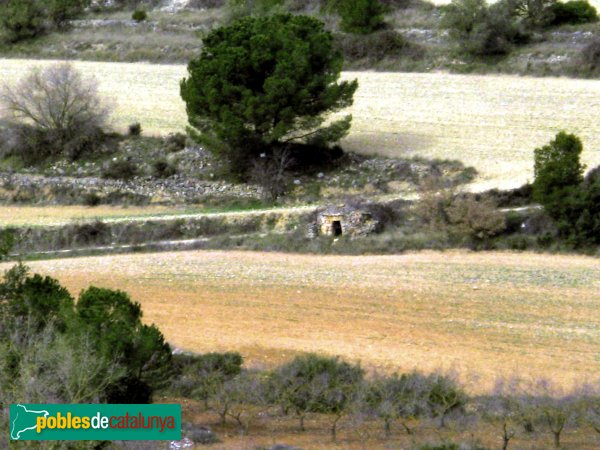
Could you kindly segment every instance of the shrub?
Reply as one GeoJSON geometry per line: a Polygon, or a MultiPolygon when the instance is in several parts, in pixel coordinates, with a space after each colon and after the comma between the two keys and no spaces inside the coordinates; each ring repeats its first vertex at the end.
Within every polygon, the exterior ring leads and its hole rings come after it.
{"type": "Polygon", "coordinates": [[[385,9],[379,0],[339,0],[337,3],[337,9],[341,17],[340,28],[344,31],[349,33],[364,34],[368,34],[380,29],[384,26],[383,14],[385,9]]]}
{"type": "Polygon", "coordinates": [[[118,159],[115,161],[111,161],[102,171],[102,178],[129,180],[133,178],[139,174],[139,169],[135,163],[129,159],[118,159]]]}
{"type": "Polygon", "coordinates": [[[23,40],[33,38],[41,34],[45,30],[44,13],[41,4],[38,0],[7,0],[0,3],[0,36],[2,40],[10,43],[14,43],[23,40]]]}
{"type": "Polygon", "coordinates": [[[135,122],[135,123],[130,124],[128,128],[128,134],[131,136],[140,136],[142,133],[142,127],[140,123],[139,122],[135,122]]]}
{"type": "Polygon", "coordinates": [[[573,0],[566,2],[556,2],[549,8],[552,15],[549,25],[553,25],[556,26],[566,24],[580,24],[598,21],[597,9],[585,0],[573,0]]]}
{"type": "Polygon", "coordinates": [[[165,139],[165,152],[171,153],[183,150],[186,146],[187,136],[182,133],[173,133],[168,135],[165,139]]]}
{"type": "Polygon", "coordinates": [[[449,30],[451,38],[457,42],[462,52],[474,56],[485,56],[504,55],[510,52],[514,45],[525,43],[529,38],[527,31],[515,17],[514,12],[509,3],[501,2],[488,6],[485,0],[453,0],[451,4],[446,7],[442,19],[441,26],[449,30]]]}
{"type": "Polygon", "coordinates": [[[225,0],[227,22],[232,22],[241,18],[249,16],[259,17],[277,13],[285,13],[284,0],[225,0]]]}
{"type": "Polygon", "coordinates": [[[132,20],[133,20],[139,23],[146,20],[147,18],[147,13],[145,10],[137,9],[132,13],[132,20]]]}
{"type": "Polygon", "coordinates": [[[98,97],[96,80],[82,77],[70,64],[57,64],[44,69],[35,68],[13,88],[5,86],[0,95],[0,101],[18,122],[13,127],[18,138],[16,146],[10,152],[31,159],[35,159],[39,162],[49,156],[60,156],[75,160],[84,153],[93,150],[98,143],[107,119],[109,110],[98,97]],[[23,124],[19,122],[30,122],[34,125],[23,124]]]}
{"type": "Polygon", "coordinates": [[[59,28],[63,28],[69,21],[78,17],[84,12],[86,7],[90,5],[91,1],[89,0],[50,0],[48,3],[48,16],[54,25],[59,28]]]}
{"type": "Polygon", "coordinates": [[[204,144],[225,164],[232,175],[245,178],[254,161],[263,153],[270,154],[273,150],[294,142],[317,143],[322,147],[338,140],[349,131],[351,117],[347,117],[322,127],[326,113],[350,106],[358,82],[343,81],[338,83],[343,60],[340,52],[334,49],[332,36],[317,19],[304,16],[274,15],[260,18],[246,17],[229,26],[214,30],[203,41],[203,50],[199,58],[190,62],[188,66],[189,76],[181,82],[181,95],[186,104],[191,135],[197,141],[204,144]]]}
{"type": "Polygon", "coordinates": [[[506,227],[506,218],[504,213],[498,210],[497,205],[493,200],[489,199],[476,200],[471,196],[459,196],[453,200],[451,204],[447,209],[447,214],[454,232],[461,234],[465,234],[475,241],[484,241],[504,231],[506,227]]]}
{"type": "Polygon", "coordinates": [[[344,57],[347,61],[367,60],[372,63],[388,58],[396,58],[400,56],[415,58],[422,55],[422,50],[417,46],[409,42],[399,33],[393,30],[381,30],[365,36],[358,36],[351,34],[340,34],[336,35],[336,43],[343,53],[344,57]]]}
{"type": "Polygon", "coordinates": [[[101,197],[95,192],[91,192],[84,195],[83,201],[86,206],[94,207],[99,205],[101,202],[101,197]]]}
{"type": "Polygon", "coordinates": [[[153,162],[152,167],[152,172],[155,177],[160,178],[167,178],[172,176],[177,173],[177,169],[167,161],[163,159],[160,159],[153,162]]]}
{"type": "Polygon", "coordinates": [[[504,0],[515,15],[521,18],[525,21],[527,26],[540,27],[548,25],[553,18],[552,7],[556,0],[504,0]]]}
{"type": "Polygon", "coordinates": [[[577,58],[575,69],[577,73],[589,76],[592,76],[600,74],[600,38],[596,38],[584,47],[579,58],[577,58]]]}

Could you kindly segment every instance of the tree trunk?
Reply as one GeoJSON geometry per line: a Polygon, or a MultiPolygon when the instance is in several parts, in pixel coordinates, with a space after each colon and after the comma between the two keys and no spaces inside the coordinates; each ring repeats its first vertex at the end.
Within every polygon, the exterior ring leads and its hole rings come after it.
{"type": "Polygon", "coordinates": [[[299,417],[300,431],[305,431],[304,422],[304,415],[300,415],[299,417]]]}
{"type": "Polygon", "coordinates": [[[391,426],[390,419],[388,418],[386,418],[384,423],[385,437],[388,438],[391,436],[391,426]]]}
{"type": "Polygon", "coordinates": [[[337,434],[337,424],[341,417],[341,416],[337,415],[332,425],[331,430],[332,441],[335,442],[336,442],[337,434]]]}
{"type": "Polygon", "coordinates": [[[502,450],[507,450],[509,445],[509,440],[510,442],[511,437],[507,431],[507,426],[505,422],[503,425],[503,443],[502,450]]]}
{"type": "Polygon", "coordinates": [[[554,444],[555,448],[559,449],[560,447],[560,438],[561,432],[554,432],[554,444]]]}

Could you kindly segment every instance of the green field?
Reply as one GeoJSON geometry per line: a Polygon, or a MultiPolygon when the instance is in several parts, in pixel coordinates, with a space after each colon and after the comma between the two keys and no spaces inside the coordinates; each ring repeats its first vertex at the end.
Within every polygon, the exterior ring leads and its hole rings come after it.
{"type": "MultiPolygon", "coordinates": [[[[352,131],[344,143],[345,147],[354,151],[395,156],[416,156],[457,159],[478,169],[481,175],[473,188],[506,187],[515,186],[532,178],[533,149],[548,142],[559,131],[564,129],[579,135],[585,144],[584,160],[590,168],[600,163],[600,81],[556,78],[532,78],[512,76],[483,76],[469,75],[354,72],[343,74],[347,78],[358,78],[360,83],[351,112],[355,116],[352,131]]],[[[183,104],[179,97],[178,83],[186,72],[184,66],[119,63],[77,62],[76,66],[99,80],[101,93],[115,103],[113,126],[122,131],[131,123],[139,121],[146,133],[161,134],[183,130],[186,122],[183,104]]],[[[6,82],[13,82],[25,73],[30,66],[49,63],[26,60],[0,60],[0,77],[6,82]]]]}

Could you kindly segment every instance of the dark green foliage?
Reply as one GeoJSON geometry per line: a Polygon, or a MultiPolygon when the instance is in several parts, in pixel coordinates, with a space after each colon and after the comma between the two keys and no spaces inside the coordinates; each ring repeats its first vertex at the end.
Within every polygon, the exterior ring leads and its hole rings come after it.
{"type": "Polygon", "coordinates": [[[563,201],[583,180],[584,167],[579,160],[583,147],[580,139],[574,135],[561,132],[556,135],[555,139],[548,144],[534,150],[534,172],[535,180],[533,184],[533,199],[540,203],[552,217],[559,217],[563,208],[563,201]]]}
{"type": "MultiPolygon", "coordinates": [[[[11,371],[17,379],[22,373],[28,386],[33,381],[39,382],[32,394],[38,402],[58,401],[67,402],[103,402],[136,403],[149,401],[153,390],[163,385],[171,371],[171,351],[157,327],[142,324],[139,304],[132,302],[125,293],[106,289],[90,288],[81,294],[76,305],[69,293],[54,279],[37,275],[29,276],[26,266],[18,265],[7,272],[0,286],[0,377],[11,371]]],[[[28,387],[15,384],[14,389],[28,389],[28,387]]],[[[12,379],[10,383],[23,383],[12,379]]]]}
{"type": "Polygon", "coordinates": [[[527,26],[534,27],[543,27],[548,25],[553,18],[552,7],[556,2],[556,0],[504,0],[514,15],[518,16],[524,21],[527,26]]]}
{"type": "Polygon", "coordinates": [[[60,285],[57,280],[36,274],[27,278],[22,271],[22,266],[16,266],[7,274],[6,278],[12,281],[13,288],[4,294],[10,296],[8,311],[15,318],[29,322],[29,326],[36,330],[40,330],[50,323],[64,331],[66,323],[72,315],[73,299],[67,290],[60,285]]]}
{"type": "Polygon", "coordinates": [[[130,136],[140,136],[142,133],[142,127],[140,123],[139,122],[135,122],[135,123],[130,124],[128,128],[128,132],[130,136]]]}
{"type": "Polygon", "coordinates": [[[183,150],[186,146],[187,136],[182,133],[174,133],[168,135],[165,139],[165,151],[169,153],[183,150]]]}
{"type": "Polygon", "coordinates": [[[498,2],[488,7],[486,0],[454,0],[445,9],[442,21],[442,26],[450,31],[450,35],[458,44],[462,52],[475,56],[485,56],[504,55],[510,52],[514,45],[526,43],[529,38],[528,32],[515,15],[513,7],[507,2],[498,2]]]}
{"type": "Polygon", "coordinates": [[[82,331],[92,338],[100,354],[116,356],[127,371],[124,377],[109,387],[107,395],[108,402],[119,403],[146,403],[150,401],[153,389],[161,387],[168,378],[171,365],[171,351],[163,336],[155,326],[144,325],[141,321],[142,314],[140,304],[132,301],[126,293],[102,288],[91,287],[80,294],[76,307],[77,316],[84,327],[82,331]]]}
{"type": "Polygon", "coordinates": [[[357,81],[337,83],[342,66],[342,56],[333,46],[333,37],[318,20],[305,16],[275,15],[257,18],[246,17],[229,26],[220,28],[210,33],[205,39],[202,55],[188,64],[189,77],[181,81],[181,95],[186,105],[191,134],[198,142],[203,143],[226,164],[233,175],[243,178],[259,155],[294,142],[326,144],[337,141],[346,134],[350,126],[350,116],[319,129],[325,119],[325,114],[351,105],[357,81]]]}
{"type": "Polygon", "coordinates": [[[83,13],[86,7],[90,5],[90,0],[50,0],[47,4],[49,18],[56,27],[61,28],[65,26],[69,20],[75,19],[83,13]]]}
{"type": "Polygon", "coordinates": [[[128,159],[120,159],[116,161],[111,161],[102,171],[102,178],[116,179],[129,180],[133,178],[139,174],[139,170],[136,164],[132,161],[128,159]]]}
{"type": "Polygon", "coordinates": [[[23,40],[34,38],[44,33],[47,29],[62,28],[71,20],[80,16],[89,4],[89,0],[2,0],[0,4],[0,39],[10,43],[14,43],[23,40]]]}
{"type": "Polygon", "coordinates": [[[593,22],[598,20],[597,10],[585,0],[574,0],[563,3],[564,2],[556,2],[549,8],[552,15],[549,25],[578,24],[593,22]]]}
{"type": "Polygon", "coordinates": [[[167,178],[177,173],[176,168],[167,161],[163,159],[160,159],[152,163],[152,169],[154,177],[163,178],[167,178]]]}
{"type": "Polygon", "coordinates": [[[132,14],[132,20],[133,20],[139,23],[146,20],[148,16],[146,11],[141,9],[136,9],[132,14]]]}
{"type": "Polygon", "coordinates": [[[44,12],[40,0],[5,0],[0,3],[0,35],[1,39],[9,43],[14,43],[23,40],[33,38],[41,34],[45,29],[44,12]]]}
{"type": "Polygon", "coordinates": [[[355,395],[363,379],[364,372],[360,366],[352,365],[337,358],[321,356],[316,354],[306,354],[295,358],[290,362],[278,368],[272,375],[273,392],[275,396],[274,401],[282,406],[286,410],[293,410],[300,420],[300,428],[303,429],[303,421],[306,414],[312,412],[340,415],[348,405],[355,395]]]}
{"type": "Polygon", "coordinates": [[[368,34],[380,29],[384,26],[384,21],[383,16],[385,9],[379,0],[338,0],[336,3],[338,11],[341,17],[341,30],[349,33],[362,34],[368,34]]]}

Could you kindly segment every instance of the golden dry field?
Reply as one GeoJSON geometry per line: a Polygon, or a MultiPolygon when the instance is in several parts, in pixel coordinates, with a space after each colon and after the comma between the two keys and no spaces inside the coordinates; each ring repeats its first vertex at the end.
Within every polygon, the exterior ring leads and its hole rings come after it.
{"type": "MultiPolygon", "coordinates": [[[[458,159],[477,168],[481,175],[474,188],[505,187],[515,186],[532,178],[533,149],[548,142],[561,129],[578,134],[584,141],[585,149],[583,158],[590,168],[600,163],[600,80],[582,80],[562,78],[533,78],[513,76],[498,76],[454,75],[439,73],[397,73],[347,72],[345,78],[358,78],[360,83],[351,112],[354,117],[353,129],[343,145],[355,151],[396,156],[416,156],[458,159]]],[[[87,74],[95,75],[100,82],[101,93],[112,99],[116,107],[113,121],[116,128],[123,131],[129,123],[140,121],[146,133],[163,134],[183,129],[185,125],[185,110],[179,95],[179,80],[186,75],[185,66],[115,63],[76,62],[76,66],[87,74]]],[[[0,79],[10,83],[22,76],[30,66],[48,64],[48,61],[17,60],[0,60],[0,79]]]]}
{"type": "Polygon", "coordinates": [[[600,369],[600,264],[593,257],[513,253],[428,252],[390,256],[324,256],[242,252],[196,251],[188,252],[91,257],[31,262],[33,271],[56,277],[75,294],[91,284],[125,290],[142,305],[146,321],[156,323],[175,347],[198,352],[239,350],[250,365],[269,367],[291,358],[297,352],[313,351],[339,355],[377,371],[442,370],[457,371],[471,392],[489,391],[497,377],[547,378],[566,388],[574,382],[597,380],[600,369]]]}
{"type": "Polygon", "coordinates": [[[105,205],[93,207],[75,205],[47,206],[15,206],[1,205],[0,210],[0,226],[25,226],[29,225],[44,226],[64,225],[76,221],[87,221],[97,219],[108,220],[112,219],[154,217],[169,214],[179,214],[188,213],[189,209],[170,206],[149,205],[137,207],[135,206],[129,207],[109,206],[105,205]]]}

